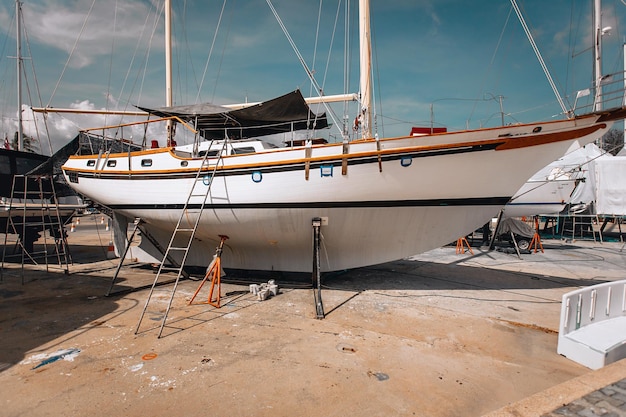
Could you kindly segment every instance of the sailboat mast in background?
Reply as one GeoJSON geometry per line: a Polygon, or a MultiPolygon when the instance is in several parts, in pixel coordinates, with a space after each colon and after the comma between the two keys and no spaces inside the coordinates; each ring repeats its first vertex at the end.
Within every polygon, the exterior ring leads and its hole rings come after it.
{"type": "Polygon", "coordinates": [[[594,0],[593,11],[594,26],[593,29],[594,55],[593,57],[594,61],[594,76],[595,90],[593,110],[598,111],[602,110],[602,37],[606,30],[611,28],[603,29],[602,27],[602,23],[601,0],[594,0]]]}
{"type": "Polygon", "coordinates": [[[359,23],[360,45],[360,86],[361,112],[359,116],[361,125],[362,138],[372,138],[372,118],[371,114],[372,108],[371,57],[371,42],[370,23],[369,0],[359,0],[359,23]]]}
{"type": "MultiPolygon", "coordinates": [[[[172,51],[171,18],[171,0],[165,0],[165,39],[166,83],[166,106],[169,107],[173,106],[172,79],[172,51]]],[[[174,124],[171,119],[167,121],[167,147],[172,146],[174,138],[174,124]]]]}
{"type": "Polygon", "coordinates": [[[16,50],[17,72],[17,100],[18,124],[17,151],[23,151],[23,127],[22,104],[22,66],[21,43],[21,1],[16,0],[16,50]]]}

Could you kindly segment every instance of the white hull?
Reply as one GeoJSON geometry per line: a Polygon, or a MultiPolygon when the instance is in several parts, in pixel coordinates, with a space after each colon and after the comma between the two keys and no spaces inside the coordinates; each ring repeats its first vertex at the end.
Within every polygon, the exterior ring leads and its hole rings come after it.
{"type": "MultiPolygon", "coordinates": [[[[375,140],[350,142],[348,153],[343,153],[341,144],[313,146],[308,155],[306,147],[266,150],[250,154],[224,156],[219,161],[215,177],[209,181],[214,165],[206,166],[184,218],[192,224],[202,205],[203,193],[210,192],[187,264],[208,266],[221,235],[229,236],[222,260],[223,268],[311,272],[312,264],[312,219],[319,216],[328,222],[322,226],[322,271],[338,270],[386,262],[429,250],[451,242],[479,227],[497,213],[508,200],[533,173],[564,154],[573,143],[585,144],[598,138],[608,130],[611,123],[596,123],[593,117],[573,120],[435,135],[381,140],[379,151],[375,140]],[[347,160],[347,173],[342,174],[342,160],[347,160]]],[[[100,157],[96,155],[71,157],[63,168],[69,183],[77,191],[129,218],[140,217],[149,231],[166,248],[203,158],[183,158],[174,154],[174,148],[100,157]]]]}
{"type": "MultiPolygon", "coordinates": [[[[321,266],[323,271],[340,270],[381,263],[414,255],[455,241],[460,236],[456,231],[467,230],[468,225],[480,224],[499,210],[493,206],[453,207],[398,207],[382,209],[368,208],[273,210],[264,213],[251,209],[234,211],[230,213],[205,213],[201,222],[202,226],[196,235],[199,241],[195,242],[186,264],[206,267],[211,260],[219,241],[218,234],[225,234],[231,238],[225,242],[221,265],[226,268],[310,272],[312,265],[312,218],[320,216],[328,218],[328,225],[321,228],[322,240],[321,266]],[[221,222],[215,226],[210,225],[219,217],[221,222]]],[[[169,241],[175,223],[160,223],[157,228],[150,223],[147,230],[163,244],[169,241]]],[[[162,255],[155,251],[147,241],[143,240],[140,247],[160,262],[162,255]]],[[[146,218],[157,213],[142,212],[146,218]]],[[[153,258],[138,258],[149,262],[153,258]]]]}

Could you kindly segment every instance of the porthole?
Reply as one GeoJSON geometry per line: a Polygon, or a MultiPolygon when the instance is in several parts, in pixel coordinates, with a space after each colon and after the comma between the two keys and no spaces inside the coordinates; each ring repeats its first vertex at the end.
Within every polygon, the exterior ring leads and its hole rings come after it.
{"type": "Polygon", "coordinates": [[[407,167],[411,165],[412,163],[412,157],[408,156],[404,156],[406,157],[402,157],[400,161],[402,167],[407,167]]]}
{"type": "Polygon", "coordinates": [[[323,165],[320,167],[320,171],[321,177],[332,177],[333,175],[333,165],[323,165]]]}
{"type": "Polygon", "coordinates": [[[260,171],[256,171],[252,173],[252,178],[253,182],[258,183],[260,183],[262,180],[262,174],[260,171]]]}
{"type": "Polygon", "coordinates": [[[116,160],[110,160],[108,161],[107,162],[107,166],[110,167],[115,167],[117,162],[116,160]]]}
{"type": "Polygon", "coordinates": [[[141,162],[141,166],[144,167],[151,167],[152,165],[152,159],[142,159],[141,162]]]}
{"type": "Polygon", "coordinates": [[[188,161],[181,161],[180,165],[183,167],[189,166],[188,165],[188,161]]]}
{"type": "Polygon", "coordinates": [[[91,167],[95,166],[95,162],[97,161],[94,160],[88,160],[87,162],[87,166],[90,167],[91,167]]]}
{"type": "Polygon", "coordinates": [[[210,185],[212,180],[212,176],[208,174],[204,176],[202,180],[204,185],[207,186],[209,186],[210,185]]]}

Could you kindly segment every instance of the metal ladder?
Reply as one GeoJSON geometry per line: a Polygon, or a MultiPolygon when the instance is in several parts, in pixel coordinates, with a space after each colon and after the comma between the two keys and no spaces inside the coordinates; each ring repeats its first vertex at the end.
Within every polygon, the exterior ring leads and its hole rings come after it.
{"type": "Polygon", "coordinates": [[[137,335],[149,304],[162,273],[167,272],[176,272],[176,277],[164,315],[159,329],[158,338],[161,337],[180,279],[183,274],[183,269],[196,232],[212,186],[214,177],[226,149],[227,139],[224,139],[222,147],[217,157],[213,170],[210,175],[210,181],[203,193],[196,193],[196,189],[204,171],[205,165],[210,153],[211,145],[204,155],[201,165],[198,170],[188,196],[175,227],[152,285],[135,331],[137,335]],[[181,227],[181,224],[186,216],[190,201],[195,197],[203,197],[201,205],[193,225],[193,227],[181,227]],[[178,266],[171,267],[166,267],[166,262],[172,252],[178,252],[182,253],[182,258],[178,266]],[[186,243],[181,246],[175,246],[174,242],[179,235],[187,235],[186,243]]]}
{"type": "Polygon", "coordinates": [[[11,195],[8,199],[8,214],[6,226],[2,260],[2,267],[0,273],[0,281],[2,281],[5,262],[8,256],[7,252],[8,234],[18,234],[19,238],[15,246],[20,248],[21,256],[21,275],[22,285],[24,282],[24,265],[27,258],[36,265],[40,264],[36,261],[43,259],[48,273],[50,267],[49,260],[51,256],[55,258],[59,267],[67,274],[69,273],[69,265],[70,259],[67,238],[59,210],[59,206],[53,179],[50,175],[39,176],[15,175],[12,184],[11,195]],[[31,245],[37,240],[37,236],[30,236],[34,227],[35,231],[40,228],[43,238],[43,251],[36,251],[31,245]],[[52,255],[49,250],[50,239],[54,240],[54,250],[52,255]],[[33,216],[29,215],[29,211],[39,211],[41,215],[33,216]],[[49,181],[49,187],[43,186],[49,181]]]}

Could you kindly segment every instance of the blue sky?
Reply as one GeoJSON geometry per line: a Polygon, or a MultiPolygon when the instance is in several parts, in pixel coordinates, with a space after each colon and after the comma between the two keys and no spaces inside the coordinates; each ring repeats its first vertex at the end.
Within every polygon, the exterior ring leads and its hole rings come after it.
{"type": "MultiPolygon", "coordinates": [[[[498,101],[492,97],[502,96],[506,123],[529,122],[559,117],[561,110],[509,1],[468,2],[455,0],[371,0],[375,92],[379,136],[406,135],[414,125],[430,125],[432,105],[434,125],[457,129],[500,125],[501,116],[498,101]]],[[[22,7],[29,42],[23,41],[29,80],[24,102],[61,107],[92,108],[132,108],[133,104],[148,106],[164,105],[164,57],[161,1],[96,1],[86,0],[25,0],[22,7]],[[35,87],[31,66],[36,70],[38,91],[35,87]]],[[[174,0],[174,88],[176,105],[205,101],[221,104],[268,99],[299,88],[309,97],[311,88],[305,73],[265,0],[193,1],[174,0]]],[[[518,0],[521,9],[561,94],[573,101],[577,91],[591,86],[591,0],[518,0]]],[[[320,4],[316,1],[273,0],[274,6],[298,48],[327,94],[344,93],[344,1],[326,0],[322,3],[319,32],[317,27],[320,4]]],[[[15,73],[14,2],[6,0],[0,5],[0,26],[6,30],[0,42],[0,111],[3,115],[0,134],[15,132],[15,73]]],[[[622,72],[626,14],[626,5],[620,0],[603,0],[603,26],[612,26],[612,32],[604,38],[604,74],[622,72]]],[[[93,116],[55,116],[51,116],[48,128],[56,148],[82,128],[98,126],[104,121],[93,116]]],[[[356,13],[350,12],[351,36],[349,92],[358,91],[356,13]]],[[[351,105],[347,118],[353,120],[357,106],[351,105]]],[[[341,121],[343,106],[334,106],[341,121]]],[[[352,0],[351,8],[356,10],[357,0],[352,0]]]]}

